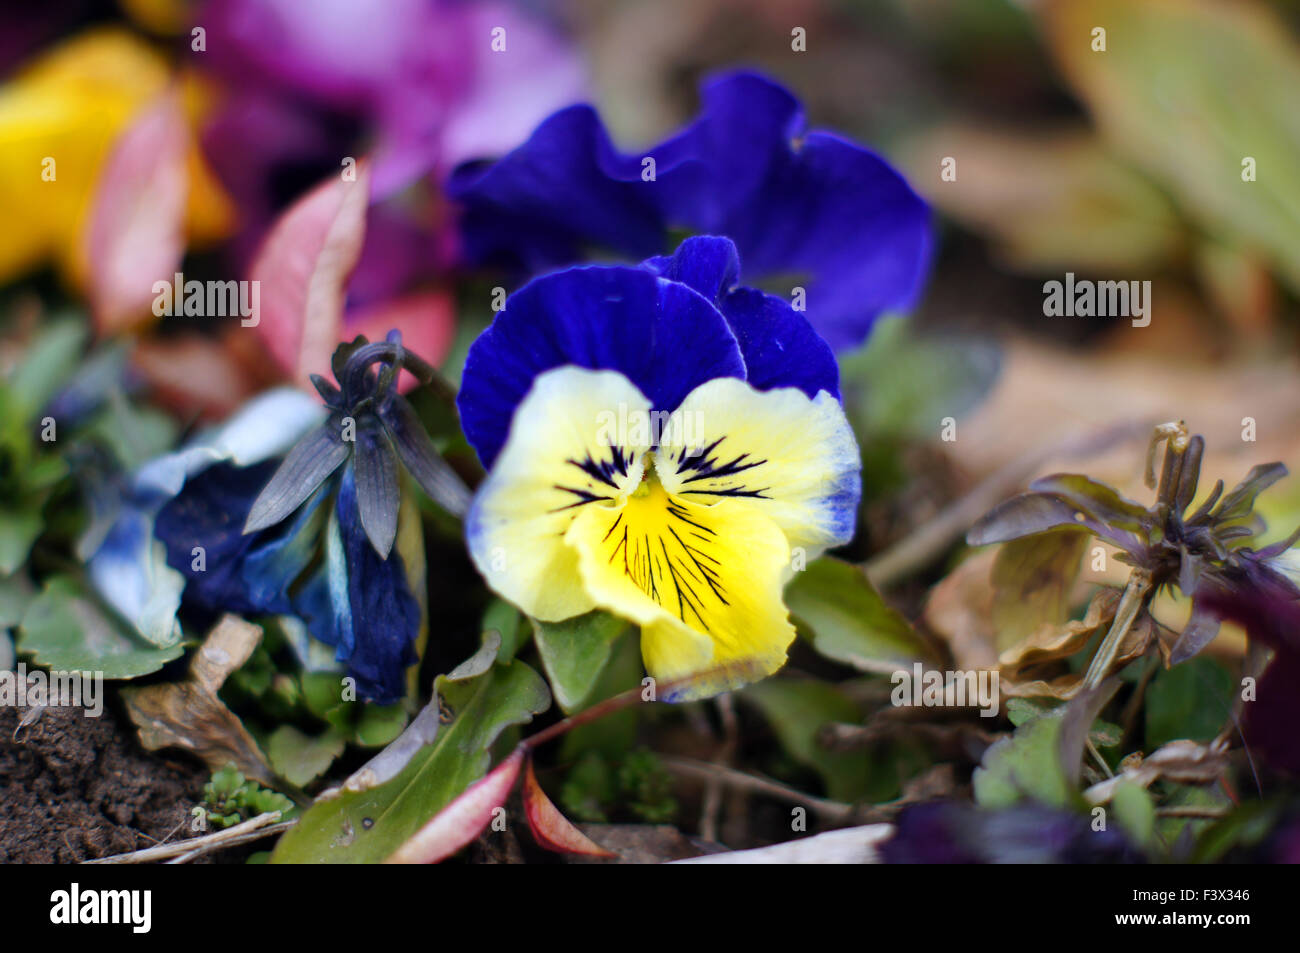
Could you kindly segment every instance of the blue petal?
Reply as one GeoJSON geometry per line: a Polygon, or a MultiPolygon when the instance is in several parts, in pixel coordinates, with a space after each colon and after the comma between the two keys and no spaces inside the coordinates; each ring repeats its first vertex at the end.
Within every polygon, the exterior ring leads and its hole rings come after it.
{"type": "Polygon", "coordinates": [[[686,239],[672,256],[651,259],[643,264],[665,278],[685,283],[715,303],[728,322],[740,345],[749,383],[762,391],[779,387],[797,387],[812,398],[822,389],[838,397],[839,369],[831,350],[803,315],[783,299],[754,290],[735,287],[740,279],[740,261],[734,245],[729,239],[705,236],[686,239]]]}
{"type": "Polygon", "coordinates": [[[737,341],[723,316],[707,300],[685,285],[658,278],[648,270],[620,267],[579,267],[540,278],[513,294],[490,328],[476,340],[467,357],[458,404],[464,431],[485,466],[490,467],[506,440],[513,412],[540,373],[564,365],[621,372],[641,390],[657,409],[671,411],[699,384],[717,377],[745,378],[745,367],[737,341]]]}
{"type": "Polygon", "coordinates": [[[807,132],[800,103],[783,88],[757,73],[727,73],[704,86],[702,116],[681,135],[702,159],[706,175],[676,178],[664,192],[668,222],[728,237],[737,244],[749,282],[780,278],[806,289],[808,319],[835,351],[850,348],[865,339],[876,317],[886,311],[911,309],[920,293],[931,253],[930,211],[897,171],[877,154],[829,133],[807,132]]]}
{"type": "Polygon", "coordinates": [[[175,619],[185,585],[185,577],[167,566],[165,546],[160,554],[153,535],[153,513],[128,500],[123,502],[113,523],[88,564],[90,578],[103,597],[150,642],[159,645],[170,645],[180,638],[180,630],[175,619]]]}
{"type": "Polygon", "coordinates": [[[640,161],[617,154],[597,114],[590,106],[582,105],[563,109],[545,120],[522,146],[495,163],[471,163],[455,169],[447,184],[448,193],[465,204],[462,226],[466,254],[475,261],[499,261],[532,273],[579,260],[583,246],[593,241],[640,258],[662,249],[665,239],[662,218],[651,192],[640,187],[640,161]]]}
{"type": "Polygon", "coordinates": [[[307,568],[320,548],[321,530],[324,520],[321,504],[333,489],[328,480],[303,505],[291,521],[260,534],[254,547],[250,549],[241,567],[240,573],[250,601],[265,612],[287,615],[293,612],[289,589],[307,568]]]}
{"type": "Polygon", "coordinates": [[[862,342],[880,313],[910,308],[916,301],[928,267],[932,241],[929,209],[895,170],[878,155],[826,132],[805,133],[802,109],[791,93],[762,76],[732,72],[704,85],[702,115],[674,137],[637,155],[619,155],[590,107],[575,107],[549,118],[524,145],[492,166],[463,167],[452,179],[451,192],[464,206],[463,230],[467,252],[478,260],[495,260],[535,270],[575,261],[592,242],[629,255],[646,256],[659,250],[670,227],[729,236],[738,246],[750,279],[778,279],[806,288],[809,320],[836,351],[862,342]],[[642,155],[656,159],[656,178],[650,183],[640,179],[642,155]]]}
{"type": "Polygon", "coordinates": [[[325,543],[325,557],[321,565],[303,584],[293,600],[295,613],[303,620],[312,636],[323,643],[336,648],[336,660],[343,660],[350,656],[354,647],[354,630],[348,591],[347,566],[336,512],[328,519],[325,543]]]}
{"type": "MultiPolygon", "coordinates": [[[[395,703],[405,695],[405,670],[418,660],[414,646],[420,626],[420,607],[408,585],[404,564],[396,549],[382,560],[369,542],[359,517],[354,474],[350,465],[344,473],[338,494],[336,512],[343,553],[346,561],[347,609],[337,608],[336,617],[343,621],[350,615],[351,632],[342,631],[337,657],[347,664],[349,675],[356,679],[358,695],[365,700],[383,704],[395,703]]],[[[338,604],[337,572],[333,572],[331,599],[338,604]]]]}
{"type": "Polygon", "coordinates": [[[822,389],[839,398],[839,368],[830,346],[812,327],[806,318],[783,299],[747,288],[740,288],[725,296],[719,305],[738,340],[746,363],[749,382],[760,391],[781,387],[796,387],[812,398],[822,389]]]}
{"type": "Polygon", "coordinates": [[[248,612],[266,611],[267,607],[254,600],[242,575],[243,561],[259,542],[264,540],[264,534],[243,535],[243,524],[252,503],[275,468],[273,461],[249,467],[240,467],[227,463],[219,463],[190,478],[178,494],[160,509],[155,524],[155,536],[167,546],[168,564],[185,575],[188,581],[184,599],[211,611],[248,612]],[[201,572],[194,568],[194,547],[203,547],[205,567],[201,572]]]}
{"type": "Polygon", "coordinates": [[[734,242],[722,237],[702,236],[689,238],[682,242],[672,256],[659,256],[645,261],[643,265],[666,279],[687,285],[715,304],[739,282],[740,261],[734,242]]]}

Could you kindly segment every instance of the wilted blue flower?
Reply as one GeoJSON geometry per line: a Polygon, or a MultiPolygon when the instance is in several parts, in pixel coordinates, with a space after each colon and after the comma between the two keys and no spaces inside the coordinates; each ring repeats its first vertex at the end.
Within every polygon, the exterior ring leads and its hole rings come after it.
{"type": "Polygon", "coordinates": [[[639,624],[645,668],[657,679],[678,684],[662,693],[665,701],[704,697],[770,674],[782,665],[795,634],[781,597],[794,565],[852,537],[860,491],[860,455],[838,399],[838,370],[829,348],[783,299],[734,286],[740,269],[734,245],[726,239],[699,237],[685,242],[671,259],[653,259],[641,267],[577,267],[539,278],[518,291],[469,351],[458,401],[465,433],[490,471],[465,521],[469,552],[491,587],[535,618],[553,622],[601,608],[639,624]]]}
{"type": "Polygon", "coordinates": [[[89,532],[81,544],[87,549],[89,577],[106,601],[147,641],[161,645],[173,644],[181,636],[176,618],[186,577],[168,565],[166,547],[154,537],[154,526],[159,510],[185,487],[188,480],[221,463],[236,468],[254,468],[286,452],[301,435],[321,420],[321,408],[305,394],[282,388],[253,399],[222,426],[206,433],[181,450],[147,462],[132,475],[120,491],[110,486],[96,486],[98,498],[91,500],[101,531],[89,532]]]}
{"type": "Polygon", "coordinates": [[[639,259],[663,252],[673,228],[728,237],[737,245],[750,284],[768,279],[788,279],[783,294],[795,286],[805,287],[807,314],[814,328],[837,350],[860,344],[881,312],[912,307],[919,293],[928,264],[932,238],[929,211],[900,175],[878,155],[830,133],[806,130],[801,105],[787,90],[758,74],[726,73],[703,86],[701,116],[667,140],[633,155],[617,152],[594,109],[582,104],[553,113],[522,146],[494,163],[470,163],[459,168],[448,183],[449,193],[464,205],[463,234],[468,256],[536,272],[579,260],[593,243],[639,259]]]}
{"type": "MultiPolygon", "coordinates": [[[[278,391],[279,407],[257,406],[241,413],[242,439],[274,437],[278,453],[285,452],[284,430],[300,438],[278,464],[272,455],[231,452],[229,447],[196,446],[151,464],[162,503],[127,514],[113,530],[104,548],[122,555],[116,564],[127,579],[131,561],[153,542],[144,534],[152,520],[153,535],[165,546],[166,567],[183,575],[185,603],[207,611],[293,615],[302,619],[312,636],[335,648],[362,698],[387,704],[402,697],[404,670],[416,661],[414,648],[422,613],[395,543],[401,498],[397,460],[435,499],[458,511],[467,503],[462,488],[437,455],[410,405],[397,392],[393,382],[402,366],[426,380],[431,370],[392,334],[388,342],[344,345],[334,357],[338,386],[313,378],[328,407],[324,422],[314,404],[304,427],[303,396],[278,391]]],[[[229,426],[220,437],[230,442],[229,426]]]]}

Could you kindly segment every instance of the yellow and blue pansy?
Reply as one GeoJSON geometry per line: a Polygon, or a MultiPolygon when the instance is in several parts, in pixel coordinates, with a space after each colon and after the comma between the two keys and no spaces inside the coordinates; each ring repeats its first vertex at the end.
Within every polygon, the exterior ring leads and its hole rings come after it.
{"type": "Polygon", "coordinates": [[[466,520],[470,555],[492,588],[538,620],[556,621],[601,608],[639,624],[646,669],[658,681],[672,683],[662,697],[674,701],[711,696],[772,673],[782,665],[795,634],[781,595],[795,564],[851,539],[860,492],[860,455],[839,401],[838,369],[829,347],[784,300],[739,286],[739,260],[729,239],[699,237],[685,241],[674,255],[633,267],[576,267],[537,279],[517,292],[469,352],[458,402],[465,431],[489,471],[466,520]]]}

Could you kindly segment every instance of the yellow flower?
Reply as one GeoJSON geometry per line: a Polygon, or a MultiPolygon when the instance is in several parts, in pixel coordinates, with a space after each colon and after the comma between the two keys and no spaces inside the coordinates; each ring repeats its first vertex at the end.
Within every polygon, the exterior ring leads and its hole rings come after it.
{"type": "MultiPolygon", "coordinates": [[[[781,667],[796,633],[783,602],[783,587],[799,565],[851,537],[860,493],[860,455],[837,395],[837,373],[826,346],[785,302],[752,291],[727,292],[721,311],[685,284],[633,268],[575,268],[539,279],[517,293],[469,353],[459,403],[465,431],[490,469],[465,522],[470,554],[491,588],[540,621],[558,621],[600,608],[639,624],[645,669],[658,681],[672,684],[659,694],[670,702],[706,697],[769,675],[781,667]],[[746,333],[744,348],[729,321],[746,333]]],[[[716,291],[723,282],[702,277],[729,260],[733,246],[721,239],[692,239],[667,268],[716,291]]]]}
{"type": "MultiPolygon", "coordinates": [[[[62,43],[0,87],[0,207],[6,211],[6,226],[0,233],[0,283],[52,261],[71,286],[83,286],[87,270],[83,237],[99,173],[116,140],[138,112],[161,95],[175,82],[164,59],[135,37],[114,28],[91,31],[62,43]]],[[[187,214],[188,233],[200,242],[228,233],[233,212],[195,147],[188,162],[190,184],[187,214]]],[[[189,79],[180,80],[188,112],[194,117],[203,110],[204,92],[189,79]]]]}

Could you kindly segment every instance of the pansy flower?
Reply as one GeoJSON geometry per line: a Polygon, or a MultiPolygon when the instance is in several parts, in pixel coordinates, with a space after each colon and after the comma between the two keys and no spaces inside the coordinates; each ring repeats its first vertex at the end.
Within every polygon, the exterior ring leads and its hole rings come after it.
{"type": "Polygon", "coordinates": [[[687,239],[670,259],[652,259],[640,267],[580,266],[539,278],[517,291],[469,351],[458,401],[465,433],[489,471],[466,518],[471,557],[494,590],[540,621],[557,621],[601,608],[637,623],[648,674],[673,686],[661,696],[673,701],[706,697],[775,672],[795,634],[781,595],[796,563],[851,539],[860,492],[860,456],[838,398],[838,369],[827,345],[785,300],[738,286],[740,265],[734,244],[724,238],[687,239]]]}
{"type": "Polygon", "coordinates": [[[667,140],[636,153],[619,153],[592,107],[576,105],[549,116],[525,143],[496,162],[463,164],[449,180],[448,192],[463,205],[462,230],[466,251],[472,258],[537,272],[578,261],[593,244],[639,259],[661,253],[674,229],[730,237],[737,247],[751,281],[781,282],[780,291],[803,287],[810,323],[837,351],[861,343],[879,314],[915,304],[927,269],[932,236],[928,209],[897,171],[876,154],[827,131],[807,131],[801,105],[788,91],[763,76],[743,72],[725,74],[703,85],[700,117],[667,140]]]}
{"type": "Polygon", "coordinates": [[[412,407],[396,390],[394,379],[402,368],[427,381],[433,370],[392,336],[385,342],[358,341],[340,348],[335,361],[336,386],[319,377],[314,380],[327,405],[325,414],[306,395],[281,390],[252,404],[216,437],[149,465],[151,495],[128,507],[92,564],[92,574],[108,597],[128,616],[159,625],[159,609],[181,601],[178,585],[150,585],[150,578],[182,576],[184,604],[204,611],[297,616],[317,640],[333,647],[363,699],[389,704],[404,696],[404,672],[416,661],[415,644],[421,623],[422,558],[416,519],[399,520],[402,498],[398,461],[432,497],[460,512],[468,505],[468,493],[436,454],[412,407]],[[165,566],[154,566],[151,575],[138,572],[156,538],[165,550],[165,566]],[[419,559],[419,579],[412,580],[407,563],[419,559]]]}

